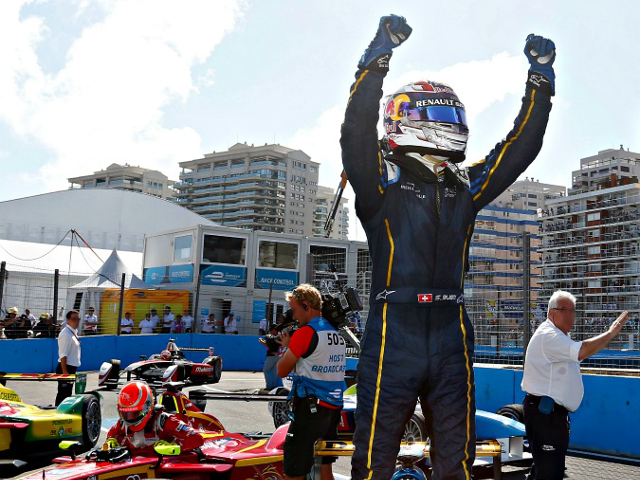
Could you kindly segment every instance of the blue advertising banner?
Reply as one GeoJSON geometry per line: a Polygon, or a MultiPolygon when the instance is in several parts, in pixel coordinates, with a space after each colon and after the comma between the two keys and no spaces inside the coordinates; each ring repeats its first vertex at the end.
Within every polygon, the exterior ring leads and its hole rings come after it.
{"type": "Polygon", "coordinates": [[[223,265],[200,265],[201,285],[208,285],[234,287],[245,287],[246,283],[247,271],[246,267],[223,265]]]}
{"type": "Polygon", "coordinates": [[[194,277],[194,265],[192,264],[185,265],[169,266],[168,273],[169,279],[169,283],[188,283],[193,281],[194,277]]]}
{"type": "Polygon", "coordinates": [[[193,264],[187,264],[183,265],[179,265],[156,267],[152,267],[144,269],[143,276],[145,282],[155,285],[173,283],[185,283],[192,282],[194,278],[194,268],[193,264]]]}
{"type": "Polygon", "coordinates": [[[155,285],[166,283],[168,283],[167,274],[167,267],[165,266],[163,267],[153,267],[144,269],[143,276],[144,282],[155,285]]]}
{"type": "Polygon", "coordinates": [[[262,289],[269,289],[273,282],[273,290],[291,290],[298,285],[298,272],[294,271],[288,271],[268,269],[256,269],[255,288],[262,289]]]}
{"type": "Polygon", "coordinates": [[[262,319],[266,317],[267,301],[255,300],[253,302],[253,308],[252,323],[259,323],[262,319]]]}

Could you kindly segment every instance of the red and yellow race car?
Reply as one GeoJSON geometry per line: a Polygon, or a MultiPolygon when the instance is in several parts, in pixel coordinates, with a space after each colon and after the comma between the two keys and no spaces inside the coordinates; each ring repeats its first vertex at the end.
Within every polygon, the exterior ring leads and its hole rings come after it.
{"type": "Polygon", "coordinates": [[[198,429],[206,440],[203,446],[195,451],[182,453],[178,445],[159,441],[155,447],[155,455],[141,455],[120,447],[107,450],[97,449],[92,451],[84,458],[75,458],[76,442],[61,442],[61,447],[71,451],[71,456],[56,458],[52,466],[33,471],[18,477],[22,479],[91,480],[109,479],[138,480],[146,478],[176,478],[194,480],[218,478],[228,480],[264,480],[284,478],[282,449],[289,425],[282,426],[271,435],[234,433],[225,430],[221,423],[212,415],[203,412],[178,389],[179,384],[169,384],[158,402],[169,412],[198,429]]]}

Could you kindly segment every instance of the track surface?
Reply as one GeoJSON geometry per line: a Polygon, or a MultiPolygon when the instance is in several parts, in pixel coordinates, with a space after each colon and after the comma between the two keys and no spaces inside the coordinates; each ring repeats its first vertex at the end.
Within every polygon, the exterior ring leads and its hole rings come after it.
{"type": "MultiPolygon", "coordinates": [[[[265,403],[260,402],[252,403],[237,401],[208,401],[207,412],[213,413],[228,430],[243,432],[253,431],[272,432],[274,428],[265,403]]],[[[585,480],[613,480],[640,479],[640,462],[630,465],[618,462],[592,458],[582,458],[578,456],[569,456],[567,460],[567,478],[585,480]]],[[[215,392],[224,391],[255,390],[264,387],[264,379],[261,372],[223,372],[221,383],[206,387],[215,392]]],[[[15,389],[22,397],[25,402],[37,404],[47,404],[52,403],[56,393],[56,385],[49,382],[38,383],[12,382],[8,386],[15,389]]],[[[104,441],[108,429],[117,419],[116,403],[117,393],[99,389],[103,397],[103,431],[99,443],[104,441]]],[[[504,466],[503,480],[524,480],[526,470],[504,466]]],[[[337,478],[350,475],[350,459],[340,458],[334,468],[337,478]]],[[[88,373],[87,390],[97,389],[97,372],[88,373]]],[[[480,478],[492,478],[489,472],[478,472],[480,478]]]]}

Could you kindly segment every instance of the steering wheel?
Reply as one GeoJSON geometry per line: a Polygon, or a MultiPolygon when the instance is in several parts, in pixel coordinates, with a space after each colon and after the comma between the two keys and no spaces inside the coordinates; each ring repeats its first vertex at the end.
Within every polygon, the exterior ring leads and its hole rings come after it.
{"type": "Polygon", "coordinates": [[[97,448],[91,451],[87,455],[87,460],[96,462],[100,462],[119,463],[128,460],[130,457],[130,453],[128,447],[117,447],[106,450],[102,450],[101,448],[97,448]]]}

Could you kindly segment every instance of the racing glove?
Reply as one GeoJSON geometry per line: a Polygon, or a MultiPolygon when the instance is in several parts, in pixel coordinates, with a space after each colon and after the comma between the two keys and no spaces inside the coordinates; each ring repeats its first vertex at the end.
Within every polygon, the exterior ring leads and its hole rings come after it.
{"type": "Polygon", "coordinates": [[[539,88],[545,91],[550,95],[555,95],[555,74],[552,66],[555,60],[556,54],[555,44],[552,40],[532,34],[527,37],[524,52],[530,64],[529,76],[528,81],[534,88],[539,88]]]}
{"type": "Polygon", "coordinates": [[[389,68],[389,61],[391,57],[393,49],[402,43],[410,36],[412,29],[407,23],[404,17],[392,15],[381,17],[378,29],[376,35],[364,53],[359,62],[358,68],[362,69],[375,70],[382,72],[387,72],[389,68]]]}
{"type": "Polygon", "coordinates": [[[106,440],[102,448],[102,450],[109,450],[115,448],[117,448],[121,446],[117,440],[115,438],[111,437],[106,440]]]}

